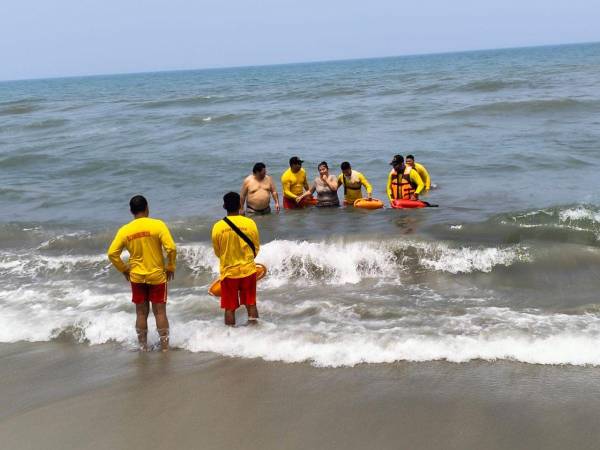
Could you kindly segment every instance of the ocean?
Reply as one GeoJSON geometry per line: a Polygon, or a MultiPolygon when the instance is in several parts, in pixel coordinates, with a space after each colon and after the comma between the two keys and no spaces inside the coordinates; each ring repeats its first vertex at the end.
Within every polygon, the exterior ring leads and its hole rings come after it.
{"type": "MultiPolygon", "coordinates": [[[[129,221],[128,200],[137,193],[149,199],[151,216],[166,220],[179,247],[177,277],[170,287],[171,345],[187,351],[332,367],[404,361],[510,360],[534,364],[600,365],[600,303],[599,299],[600,241],[600,43],[258,67],[0,82],[0,343],[62,341],[77,345],[116,343],[125,351],[135,347],[134,315],[127,284],[106,259],[106,249],[119,226],[129,221]],[[317,175],[317,164],[324,159],[339,174],[339,164],[347,159],[373,183],[375,197],[384,199],[390,158],[395,154],[414,154],[428,169],[437,187],[424,198],[440,207],[417,210],[302,210],[256,218],[263,244],[257,260],[269,266],[269,276],[259,283],[260,326],[225,328],[217,300],[206,294],[209,283],[219,272],[210,242],[211,225],[225,214],[221,207],[223,193],[238,189],[255,162],[264,162],[282,194],[279,179],[291,155],[302,157],[310,180],[317,175]]],[[[150,326],[153,343],[159,340],[150,326]]]]}

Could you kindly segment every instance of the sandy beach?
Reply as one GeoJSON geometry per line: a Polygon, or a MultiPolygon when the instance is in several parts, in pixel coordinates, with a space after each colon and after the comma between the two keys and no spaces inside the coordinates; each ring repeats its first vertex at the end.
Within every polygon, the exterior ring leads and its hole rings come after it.
{"type": "Polygon", "coordinates": [[[232,359],[209,354],[174,351],[168,354],[129,352],[112,345],[91,347],[69,343],[1,344],[0,349],[1,402],[0,437],[4,449],[136,449],[185,448],[220,449],[530,449],[594,449],[600,441],[597,412],[600,405],[600,379],[596,368],[565,366],[539,366],[507,362],[455,364],[441,362],[370,365],[336,369],[323,369],[304,364],[271,363],[258,360],[232,359]]]}

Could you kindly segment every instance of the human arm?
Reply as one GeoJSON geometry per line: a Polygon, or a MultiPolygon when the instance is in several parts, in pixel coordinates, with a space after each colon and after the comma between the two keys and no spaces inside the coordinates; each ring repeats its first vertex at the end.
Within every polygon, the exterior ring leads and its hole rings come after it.
{"type": "Polygon", "coordinates": [[[240,192],[240,211],[244,211],[245,204],[248,191],[248,184],[246,180],[244,180],[240,192]]]}
{"type": "Polygon", "coordinates": [[[218,231],[218,223],[213,226],[213,228],[211,234],[211,238],[214,252],[218,259],[221,255],[220,239],[219,241],[220,234],[218,231]]]}
{"type": "Polygon", "coordinates": [[[425,189],[428,190],[430,189],[431,183],[431,179],[429,174],[425,166],[422,165],[420,166],[421,170],[422,175],[423,173],[422,179],[425,184],[425,189]]]}
{"type": "Polygon", "coordinates": [[[372,186],[363,174],[360,174],[358,178],[359,178],[360,183],[364,186],[367,192],[367,198],[370,199],[372,198],[372,186]]]}
{"type": "Polygon", "coordinates": [[[296,202],[299,203],[305,198],[312,196],[316,190],[316,183],[312,183],[314,184],[309,188],[301,195],[296,198],[296,202]]]}
{"type": "Polygon", "coordinates": [[[167,226],[163,223],[160,230],[159,237],[161,244],[165,251],[167,255],[167,264],[165,269],[167,278],[167,281],[171,281],[174,277],[176,266],[176,245],[167,226]]]}
{"type": "Polygon", "coordinates": [[[333,175],[329,175],[331,176],[324,177],[322,176],[321,178],[331,190],[335,192],[338,190],[339,186],[338,182],[335,176],[333,175]]]}
{"type": "Polygon", "coordinates": [[[284,172],[284,174],[281,178],[283,196],[293,200],[297,197],[291,190],[291,180],[284,172]]]}
{"type": "Polygon", "coordinates": [[[274,201],[276,213],[280,211],[280,207],[279,202],[278,193],[276,189],[275,183],[274,183],[272,178],[270,178],[270,188],[272,197],[274,201]]]}
{"type": "Polygon", "coordinates": [[[388,176],[388,178],[386,188],[387,195],[391,203],[392,199],[393,201],[392,194],[392,180],[393,172],[391,171],[388,176]]]}
{"type": "Polygon", "coordinates": [[[413,185],[416,185],[414,196],[416,200],[417,199],[419,194],[421,193],[425,186],[422,180],[422,179],[416,170],[411,170],[410,173],[410,179],[413,185]]]}
{"type": "Polygon", "coordinates": [[[112,242],[108,250],[107,254],[110,261],[115,267],[119,272],[123,273],[124,277],[129,281],[129,268],[123,261],[120,256],[125,245],[125,238],[121,230],[119,230],[112,242]]]}
{"type": "Polygon", "coordinates": [[[256,256],[257,255],[258,255],[260,248],[260,243],[259,232],[257,227],[255,223],[254,224],[250,231],[250,236],[249,236],[255,247],[256,256]]]}

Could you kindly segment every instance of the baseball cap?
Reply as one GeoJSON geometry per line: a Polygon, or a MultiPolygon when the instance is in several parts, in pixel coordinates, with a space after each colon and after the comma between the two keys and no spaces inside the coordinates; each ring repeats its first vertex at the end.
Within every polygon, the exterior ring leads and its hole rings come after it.
{"type": "Polygon", "coordinates": [[[294,156],[290,158],[289,163],[290,166],[294,164],[299,164],[301,165],[304,161],[299,158],[300,157],[294,156]]]}

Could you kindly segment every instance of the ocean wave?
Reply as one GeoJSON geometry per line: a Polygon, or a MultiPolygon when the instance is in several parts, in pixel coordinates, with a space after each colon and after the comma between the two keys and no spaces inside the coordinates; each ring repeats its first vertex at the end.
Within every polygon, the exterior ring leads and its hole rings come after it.
{"type": "Polygon", "coordinates": [[[17,168],[30,165],[37,164],[46,164],[52,162],[60,160],[54,156],[48,154],[32,153],[27,154],[9,155],[0,160],[0,164],[5,168],[17,168]]]}
{"type": "Polygon", "coordinates": [[[212,95],[204,95],[202,96],[194,96],[178,98],[146,101],[141,103],[135,103],[136,106],[146,109],[157,109],[175,107],[193,107],[213,103],[215,99],[212,95]]]}
{"type": "Polygon", "coordinates": [[[41,130],[53,128],[61,127],[67,124],[69,120],[63,119],[47,119],[42,121],[33,122],[24,126],[25,129],[32,130],[41,130]]]}
{"type": "Polygon", "coordinates": [[[0,103],[0,116],[20,115],[25,114],[31,113],[41,109],[40,99],[24,99],[22,100],[4,102],[0,103]]]}
{"type": "MultiPolygon", "coordinates": [[[[491,272],[496,266],[508,266],[516,262],[529,261],[531,257],[526,247],[512,246],[503,248],[491,247],[455,247],[443,242],[410,241],[405,239],[385,242],[368,241],[358,242],[317,242],[282,240],[272,241],[262,246],[257,261],[266,264],[269,269],[269,275],[264,282],[264,287],[275,288],[288,283],[322,283],[334,285],[355,284],[367,278],[387,279],[391,282],[397,283],[400,273],[408,271],[433,271],[453,273],[491,272]]],[[[209,272],[215,276],[218,272],[218,264],[212,253],[212,248],[206,244],[187,244],[180,247],[182,260],[197,275],[209,272]]]]}
{"type": "MultiPolygon", "coordinates": [[[[442,360],[459,363],[475,360],[509,360],[538,364],[600,365],[600,351],[596,343],[600,337],[600,317],[596,314],[546,314],[536,310],[522,311],[493,307],[472,307],[458,315],[454,312],[426,311],[422,306],[403,313],[377,317],[371,324],[353,314],[353,308],[328,299],[313,300],[295,307],[281,301],[263,301],[260,308],[265,318],[255,327],[224,327],[217,301],[190,296],[170,302],[171,344],[175,347],[194,352],[211,352],[230,357],[253,358],[290,363],[307,362],[320,367],[352,366],[367,363],[393,363],[399,361],[429,361],[442,360]],[[294,315],[293,311],[303,311],[303,315],[294,315]]],[[[134,313],[127,293],[99,293],[91,290],[67,287],[58,293],[47,289],[25,288],[0,292],[0,304],[4,312],[0,317],[0,342],[46,341],[68,337],[77,342],[93,345],[116,342],[128,348],[135,348],[134,313]]],[[[152,343],[158,342],[155,330],[151,329],[149,338],[152,343]]]]}
{"type": "Polygon", "coordinates": [[[480,105],[472,106],[466,108],[445,113],[442,115],[459,117],[486,114],[491,115],[542,114],[597,110],[599,102],[593,101],[576,100],[569,98],[563,98],[561,99],[552,99],[544,100],[540,99],[517,101],[502,101],[480,105]]]}
{"type": "Polygon", "coordinates": [[[491,79],[489,80],[479,80],[468,82],[456,88],[457,91],[468,92],[495,92],[506,89],[526,87],[531,87],[529,83],[524,80],[507,80],[491,79]]]}
{"type": "Polygon", "coordinates": [[[539,209],[501,216],[500,222],[504,224],[513,224],[523,228],[554,229],[560,229],[577,233],[591,233],[595,236],[596,240],[600,240],[600,209],[591,205],[576,205],[572,206],[558,206],[549,208],[539,209]]]}
{"type": "Polygon", "coordinates": [[[4,277],[27,277],[31,279],[35,279],[41,276],[50,276],[55,275],[68,276],[72,276],[77,272],[86,277],[95,278],[99,276],[107,274],[110,266],[106,255],[66,255],[52,256],[28,253],[18,253],[4,252],[0,254],[0,275],[4,277]]]}
{"type": "Polygon", "coordinates": [[[233,122],[241,119],[250,115],[246,114],[225,114],[223,115],[208,115],[192,116],[184,117],[178,121],[183,125],[200,126],[204,126],[212,124],[225,123],[233,122]]]}

